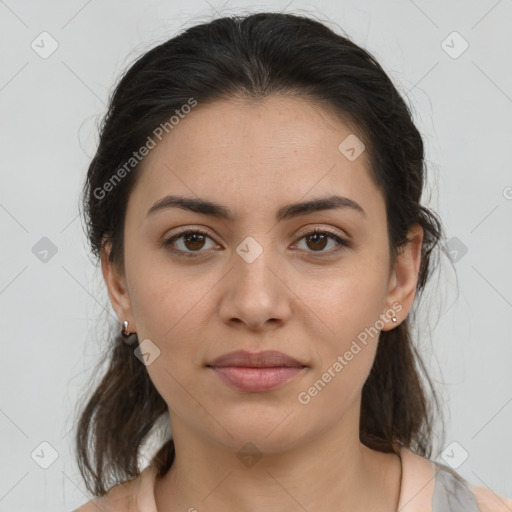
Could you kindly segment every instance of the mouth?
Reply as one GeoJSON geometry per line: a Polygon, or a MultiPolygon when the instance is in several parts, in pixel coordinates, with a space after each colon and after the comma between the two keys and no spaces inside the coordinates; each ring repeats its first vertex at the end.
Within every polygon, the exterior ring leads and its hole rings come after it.
{"type": "Polygon", "coordinates": [[[308,366],[281,352],[275,351],[265,351],[254,353],[243,351],[238,351],[222,355],[206,365],[226,384],[236,389],[248,392],[260,392],[275,389],[305,371],[308,366]]]}

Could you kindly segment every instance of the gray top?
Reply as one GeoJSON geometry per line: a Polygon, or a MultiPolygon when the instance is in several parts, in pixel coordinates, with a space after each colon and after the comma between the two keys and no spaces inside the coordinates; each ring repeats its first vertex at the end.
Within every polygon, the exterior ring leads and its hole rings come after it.
{"type": "Polygon", "coordinates": [[[432,501],[433,512],[481,512],[475,497],[468,487],[467,481],[448,467],[435,461],[436,471],[434,490],[432,501]]]}

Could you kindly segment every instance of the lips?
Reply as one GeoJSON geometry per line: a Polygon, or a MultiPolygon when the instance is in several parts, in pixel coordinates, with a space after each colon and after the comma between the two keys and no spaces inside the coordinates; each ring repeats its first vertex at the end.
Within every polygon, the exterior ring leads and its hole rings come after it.
{"type": "Polygon", "coordinates": [[[253,353],[242,350],[225,354],[215,359],[206,366],[215,367],[236,367],[259,368],[273,368],[277,367],[302,368],[306,366],[295,359],[279,351],[264,351],[253,353]]]}
{"type": "Polygon", "coordinates": [[[233,388],[247,392],[263,392],[276,388],[300,374],[307,366],[295,359],[281,352],[275,351],[265,351],[254,353],[243,351],[238,351],[222,355],[206,365],[226,384],[233,388]]]}

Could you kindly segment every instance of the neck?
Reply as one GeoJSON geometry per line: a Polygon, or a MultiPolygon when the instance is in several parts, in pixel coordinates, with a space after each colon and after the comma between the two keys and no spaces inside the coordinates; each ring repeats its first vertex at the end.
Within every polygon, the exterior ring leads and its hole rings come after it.
{"type": "MultiPolygon", "coordinates": [[[[275,450],[241,454],[237,448],[230,449],[211,439],[194,432],[174,418],[172,420],[176,457],[169,471],[155,483],[155,497],[158,510],[207,510],[213,512],[243,510],[249,512],[265,510],[275,512],[313,510],[320,512],[335,510],[357,512],[372,510],[380,512],[396,512],[398,505],[401,474],[400,462],[396,455],[377,452],[359,443],[359,429],[347,429],[348,425],[359,425],[346,416],[342,424],[309,440],[302,439],[299,444],[285,451],[275,450]]],[[[238,446],[246,444],[242,440],[238,446]]]]}

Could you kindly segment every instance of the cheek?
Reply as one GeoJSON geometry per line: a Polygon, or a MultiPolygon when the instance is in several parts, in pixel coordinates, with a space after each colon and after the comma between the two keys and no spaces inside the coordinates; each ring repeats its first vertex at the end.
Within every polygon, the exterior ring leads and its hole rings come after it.
{"type": "Polygon", "coordinates": [[[315,328],[310,331],[310,337],[317,338],[318,342],[314,344],[317,365],[307,383],[312,386],[311,393],[303,389],[314,402],[334,401],[341,406],[340,400],[351,401],[361,389],[371,369],[375,356],[382,324],[380,320],[385,298],[382,273],[369,271],[365,273],[355,272],[350,274],[342,272],[325,283],[322,289],[312,288],[313,292],[308,299],[312,305],[310,319],[314,319],[315,328]]]}
{"type": "Polygon", "coordinates": [[[382,270],[376,271],[371,268],[357,265],[349,268],[348,266],[338,272],[331,275],[328,279],[304,284],[302,295],[304,302],[311,312],[310,318],[314,318],[323,333],[336,342],[337,348],[341,347],[366,329],[374,326],[384,310],[386,295],[386,285],[382,270]]]}
{"type": "Polygon", "coordinates": [[[197,387],[197,377],[203,363],[202,356],[207,341],[204,337],[204,320],[209,314],[205,309],[208,303],[204,300],[207,290],[203,286],[195,287],[192,278],[167,273],[161,275],[157,272],[146,273],[134,302],[134,314],[137,319],[138,330],[142,332],[144,337],[150,339],[159,349],[159,356],[147,369],[152,382],[171,410],[184,412],[190,410],[187,414],[201,414],[200,408],[194,412],[194,404],[191,395],[197,387]]]}
{"type": "Polygon", "coordinates": [[[184,338],[192,338],[191,333],[198,330],[204,317],[208,294],[215,286],[218,278],[206,270],[193,265],[189,267],[173,265],[168,261],[153,262],[139,258],[131,267],[130,281],[133,285],[130,290],[130,299],[134,316],[137,323],[137,328],[144,336],[164,345],[184,338]]]}
{"type": "Polygon", "coordinates": [[[322,336],[315,345],[316,357],[316,364],[297,397],[298,403],[306,406],[315,416],[334,419],[357,399],[373,365],[378,344],[380,326],[376,325],[380,312],[376,303],[371,305],[369,300],[356,300],[347,295],[329,305],[329,311],[338,310],[339,314],[330,317],[330,329],[335,331],[327,336],[322,336]]]}
{"type": "Polygon", "coordinates": [[[362,345],[359,353],[351,355],[351,360],[348,360],[340,353],[341,361],[336,357],[331,360],[317,373],[301,388],[295,397],[298,411],[307,423],[313,417],[318,424],[329,424],[339,421],[341,417],[347,414],[357,414],[360,408],[359,401],[363,386],[368,376],[372,366],[375,354],[374,346],[369,344],[366,348],[362,345]]]}
{"type": "Polygon", "coordinates": [[[152,265],[141,265],[137,268],[132,267],[134,285],[130,291],[130,298],[140,340],[149,339],[160,349],[160,357],[147,369],[150,373],[158,371],[161,375],[157,380],[171,380],[165,383],[165,389],[173,385],[171,374],[175,376],[180,383],[186,380],[187,376],[203,364],[204,346],[210,341],[205,339],[206,325],[212,316],[211,303],[208,299],[208,295],[218,282],[218,277],[209,272],[200,272],[193,268],[173,268],[168,264],[164,266],[152,265]]]}

